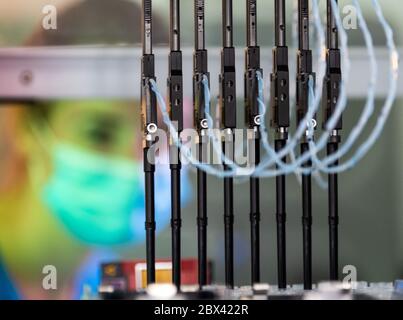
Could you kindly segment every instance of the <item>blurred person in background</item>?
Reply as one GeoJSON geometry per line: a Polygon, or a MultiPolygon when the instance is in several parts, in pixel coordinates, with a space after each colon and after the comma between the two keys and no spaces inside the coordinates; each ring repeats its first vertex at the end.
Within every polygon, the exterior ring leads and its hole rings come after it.
{"type": "MultiPolygon", "coordinates": [[[[99,264],[106,260],[120,259],[119,252],[134,244],[142,243],[144,238],[144,194],[139,107],[135,102],[91,100],[87,101],[40,101],[25,105],[8,105],[1,108],[0,115],[0,299],[75,299],[81,297],[84,283],[96,291],[99,279],[99,264]],[[45,265],[55,265],[57,272],[57,290],[43,290],[42,281],[45,276],[42,272],[45,265]]],[[[85,0],[58,13],[58,29],[49,31],[39,28],[27,42],[28,46],[141,44],[141,8],[134,3],[124,0],[85,0]]],[[[158,222],[158,231],[167,226],[170,220],[170,201],[156,201],[156,218],[158,222]]],[[[169,198],[170,183],[169,170],[156,171],[156,192],[165,199],[169,198]]],[[[154,19],[154,43],[166,43],[167,38],[160,20],[154,19]]],[[[185,174],[183,178],[183,190],[190,195],[189,181],[185,174]]],[[[183,202],[189,196],[183,195],[183,202]]]]}

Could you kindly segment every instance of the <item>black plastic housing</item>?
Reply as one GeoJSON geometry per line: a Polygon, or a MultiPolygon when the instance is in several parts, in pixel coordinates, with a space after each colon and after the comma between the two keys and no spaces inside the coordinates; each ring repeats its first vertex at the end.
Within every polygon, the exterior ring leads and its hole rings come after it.
{"type": "MultiPolygon", "coordinates": [[[[297,76],[296,83],[297,81],[296,90],[296,105],[297,125],[301,122],[307,113],[309,106],[309,80],[311,76],[313,79],[313,87],[315,87],[315,73],[312,72],[312,50],[301,50],[298,52],[297,63],[297,76]]],[[[316,115],[312,116],[315,120],[316,115]]]]}
{"type": "Polygon", "coordinates": [[[197,50],[194,55],[194,64],[193,87],[193,94],[194,116],[194,127],[199,131],[205,128],[200,123],[206,118],[205,109],[205,99],[206,99],[204,91],[203,80],[205,75],[210,80],[210,76],[208,72],[207,50],[197,50]]]}
{"type": "MultiPolygon", "coordinates": [[[[328,49],[327,54],[327,73],[324,80],[323,91],[323,98],[322,102],[323,114],[323,120],[322,124],[323,128],[325,128],[330,118],[333,114],[335,110],[337,103],[339,99],[340,89],[340,85],[342,80],[341,69],[341,58],[339,49],[328,49]]],[[[340,116],[333,130],[342,130],[342,116],[340,116]]]]}
{"type": "Polygon", "coordinates": [[[158,120],[157,113],[157,103],[156,96],[151,88],[150,79],[156,80],[155,77],[154,56],[153,53],[148,55],[143,55],[142,60],[142,69],[141,92],[141,102],[142,126],[144,134],[148,133],[147,126],[152,123],[156,125],[158,120]]]}
{"type": "Polygon", "coordinates": [[[260,67],[260,47],[256,46],[257,47],[248,47],[246,50],[245,63],[246,69],[244,77],[244,86],[245,114],[245,120],[246,124],[249,128],[253,128],[257,125],[255,122],[255,117],[260,115],[259,104],[258,100],[259,90],[257,75],[259,71],[263,78],[263,71],[260,67]]]}
{"type": "Polygon", "coordinates": [[[181,51],[172,51],[169,56],[169,70],[168,87],[169,109],[169,113],[171,121],[177,125],[177,131],[180,132],[183,130],[183,83],[182,60],[182,55],[181,51]]]}
{"type": "Polygon", "coordinates": [[[281,128],[285,128],[289,127],[290,122],[289,113],[289,78],[288,55],[288,47],[283,46],[281,47],[277,47],[273,49],[273,72],[271,75],[271,101],[272,111],[271,126],[276,129],[281,128]]]}
{"type": "Polygon", "coordinates": [[[221,122],[223,127],[232,129],[236,127],[236,84],[235,61],[235,51],[234,47],[226,47],[222,49],[221,56],[221,63],[222,67],[221,73],[219,77],[220,87],[221,118],[221,122]]]}

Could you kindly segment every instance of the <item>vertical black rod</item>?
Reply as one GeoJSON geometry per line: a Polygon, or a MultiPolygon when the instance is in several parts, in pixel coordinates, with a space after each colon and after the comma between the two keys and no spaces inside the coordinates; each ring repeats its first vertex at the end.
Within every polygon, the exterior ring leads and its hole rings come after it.
{"type": "MultiPolygon", "coordinates": [[[[224,180],[224,227],[225,249],[225,281],[227,288],[234,288],[234,262],[233,227],[234,223],[233,194],[233,178],[227,177],[224,180]]],[[[228,152],[224,151],[227,156],[231,156],[227,153],[232,152],[232,150],[228,152]]],[[[224,141],[223,150],[227,147],[224,141]]],[[[228,170],[228,168],[225,164],[223,169],[228,170]]]]}
{"type": "MultiPolygon", "coordinates": [[[[330,260],[330,280],[335,281],[339,279],[338,274],[338,219],[339,221],[338,212],[338,174],[328,174],[328,199],[329,221],[329,244],[330,252],[329,256],[330,260]]],[[[338,143],[328,143],[327,150],[327,154],[330,155],[338,151],[338,143]]],[[[338,164],[338,160],[332,165],[337,166],[338,164]]]]}
{"type": "Polygon", "coordinates": [[[286,42],[286,13],[285,0],[275,0],[275,45],[278,46],[285,46],[286,42]]]}
{"type": "Polygon", "coordinates": [[[205,1],[203,0],[194,0],[195,20],[195,49],[198,50],[204,50],[205,48],[205,1]]]}
{"type": "MultiPolygon", "coordinates": [[[[198,133],[198,158],[200,162],[207,163],[207,153],[208,143],[206,131],[208,128],[208,123],[205,112],[205,93],[203,81],[207,78],[209,81],[208,64],[208,55],[205,46],[205,0],[194,0],[194,19],[195,47],[193,63],[194,63],[193,78],[193,94],[194,116],[194,125],[198,133]]],[[[207,174],[198,168],[197,173],[197,205],[198,247],[198,276],[200,289],[207,284],[208,279],[207,258],[207,174]]]]}
{"type": "Polygon", "coordinates": [[[170,0],[170,41],[169,39],[170,45],[170,50],[173,51],[179,51],[181,46],[180,39],[180,1],[178,0],[170,0]]]}
{"type": "Polygon", "coordinates": [[[152,0],[142,0],[142,43],[143,47],[142,66],[141,91],[142,124],[144,137],[143,144],[143,152],[145,180],[145,218],[146,240],[146,254],[147,276],[147,284],[155,283],[155,231],[156,227],[155,216],[155,200],[154,175],[155,171],[154,158],[154,150],[153,146],[156,140],[155,135],[158,129],[157,118],[157,113],[156,98],[155,94],[151,88],[151,80],[155,80],[155,73],[154,56],[152,53],[152,0]]]}
{"type": "MultiPolygon", "coordinates": [[[[155,282],[155,227],[155,213],[154,182],[154,175],[155,167],[145,159],[145,199],[146,207],[145,205],[146,213],[146,254],[147,276],[147,284],[151,284],[155,282]]],[[[144,156],[147,160],[147,155],[150,149],[145,147],[144,152],[144,156]]]]}
{"type": "Polygon", "coordinates": [[[172,210],[171,214],[172,242],[172,279],[174,284],[180,289],[181,281],[181,209],[180,196],[181,192],[180,185],[180,169],[171,168],[171,198],[172,210]]]}
{"type": "MultiPolygon", "coordinates": [[[[182,53],[180,49],[180,5],[179,0],[170,0],[170,39],[169,70],[168,84],[169,100],[169,113],[171,121],[177,126],[178,136],[183,131],[183,83],[182,60],[182,53]]],[[[170,154],[171,184],[171,213],[172,253],[172,279],[174,284],[180,289],[181,281],[181,206],[180,200],[181,190],[180,182],[181,170],[180,151],[176,146],[170,136],[169,138],[170,154]]]]}
{"type": "Polygon", "coordinates": [[[309,50],[309,1],[307,0],[298,0],[298,23],[299,45],[299,50],[309,50]]]}
{"type": "Polygon", "coordinates": [[[247,12],[247,46],[250,47],[256,47],[257,45],[257,5],[256,0],[246,0],[247,12]]]}
{"type": "MultiPolygon", "coordinates": [[[[341,70],[341,62],[340,51],[338,47],[338,31],[332,5],[331,0],[327,0],[327,73],[324,80],[323,95],[323,127],[326,128],[327,122],[333,114],[338,102],[339,96],[339,90],[342,77],[341,70]]],[[[338,174],[328,174],[328,208],[329,230],[329,262],[330,280],[339,280],[338,267],[338,225],[339,221],[338,206],[338,174]]],[[[341,137],[338,131],[342,130],[342,117],[340,117],[337,122],[330,135],[327,147],[327,154],[329,156],[337,152],[339,143],[341,142],[341,137]]],[[[332,165],[332,167],[339,165],[337,160],[332,165]]]]}
{"type": "MultiPolygon", "coordinates": [[[[251,279],[252,285],[255,283],[260,283],[260,179],[257,177],[250,177],[250,210],[251,244],[251,279]]],[[[257,136],[257,138],[253,140],[252,147],[250,152],[254,152],[254,162],[255,166],[259,165],[260,161],[260,140],[257,136]]]]}
{"type": "MultiPolygon", "coordinates": [[[[289,78],[288,55],[288,48],[286,45],[286,9],[284,0],[275,0],[275,46],[273,50],[273,71],[271,75],[271,95],[272,117],[271,125],[275,130],[275,150],[278,152],[285,147],[288,137],[289,120],[289,78]]],[[[280,175],[276,177],[276,210],[277,232],[277,247],[278,269],[278,287],[285,290],[287,286],[286,265],[286,179],[285,175],[280,175]]],[[[286,162],[285,158],[281,161],[286,162]]],[[[278,164],[276,168],[280,169],[278,164]]]]}
{"type": "MultiPolygon", "coordinates": [[[[327,45],[328,49],[338,49],[338,44],[339,40],[338,37],[338,32],[335,15],[334,17],[331,1],[333,0],[327,0],[327,45]]],[[[338,1],[339,0],[335,0],[336,5],[338,1]]]]}
{"type": "MultiPolygon", "coordinates": [[[[302,216],[303,234],[303,266],[304,290],[312,290],[312,203],[311,174],[302,174],[302,208],[303,212],[302,216]]],[[[309,143],[301,143],[301,155],[309,151],[309,143]]],[[[306,168],[311,166],[311,162],[309,161],[304,164],[306,168]]]]}
{"type": "MultiPolygon", "coordinates": [[[[234,160],[234,134],[233,129],[236,128],[236,85],[235,62],[235,49],[233,46],[233,5],[232,0],[222,0],[222,35],[223,46],[221,54],[221,73],[219,78],[220,86],[220,105],[222,118],[221,120],[225,138],[222,146],[224,154],[230,159],[234,160]]],[[[225,257],[225,282],[227,287],[234,288],[234,259],[233,236],[234,213],[233,208],[233,178],[227,176],[224,180],[224,219],[225,257]]],[[[227,164],[224,164],[224,170],[229,170],[227,164]]]]}
{"type": "Polygon", "coordinates": [[[234,219],[233,206],[233,178],[228,178],[224,178],[224,224],[225,228],[224,232],[225,238],[225,283],[228,288],[234,288],[234,255],[233,232],[234,219]]]}
{"type": "Polygon", "coordinates": [[[142,3],[143,8],[142,15],[142,28],[143,30],[142,35],[143,51],[143,55],[152,54],[152,1],[150,0],[143,0],[142,3]]]}
{"type": "MultiPolygon", "coordinates": [[[[338,225],[339,221],[338,208],[338,174],[329,174],[328,178],[329,214],[329,236],[330,258],[330,280],[339,280],[338,269],[338,225]]],[[[338,30],[336,24],[335,18],[330,0],[328,0],[328,38],[328,42],[329,50],[338,50],[338,30]]],[[[327,152],[329,156],[337,151],[340,138],[337,130],[341,130],[341,123],[333,133],[332,138],[329,142],[327,152]]],[[[337,166],[338,164],[338,160],[332,165],[337,166]]]]}
{"type": "MultiPolygon", "coordinates": [[[[297,121],[298,125],[303,120],[309,109],[309,82],[315,79],[315,75],[312,71],[312,53],[309,44],[309,0],[298,0],[298,49],[297,72],[297,121]]],[[[303,235],[302,239],[303,245],[303,268],[304,290],[312,290],[312,199],[311,174],[302,174],[302,223],[303,235]]],[[[313,135],[307,127],[306,135],[301,140],[301,155],[309,151],[309,141],[314,139],[313,135]]],[[[311,160],[309,159],[302,165],[306,168],[311,168],[311,160]]],[[[309,120],[311,126],[314,123],[309,120]]]]}
{"type": "Polygon", "coordinates": [[[222,5],[223,27],[222,29],[223,33],[223,37],[222,35],[223,43],[223,47],[232,47],[233,45],[233,5],[232,0],[222,0],[222,5]]]}
{"type": "MultiPolygon", "coordinates": [[[[278,287],[281,289],[286,289],[287,285],[286,262],[286,179],[285,175],[278,175],[276,178],[276,211],[277,233],[277,248],[278,270],[278,287]]],[[[286,141],[283,139],[276,139],[275,142],[275,151],[278,152],[282,150],[285,146],[286,141]]],[[[286,162],[285,157],[282,161],[286,162]]],[[[280,168],[277,166],[278,170],[280,168]]]]}
{"type": "MultiPolygon", "coordinates": [[[[201,170],[197,170],[197,179],[198,197],[197,202],[198,224],[198,274],[199,286],[202,287],[207,284],[207,198],[206,196],[207,192],[206,188],[207,184],[207,176],[205,172],[201,170]]],[[[199,161],[203,163],[204,162],[205,146],[203,143],[199,143],[199,161]]]]}
{"type": "MultiPolygon", "coordinates": [[[[247,48],[246,48],[245,71],[244,79],[245,87],[245,121],[248,128],[253,133],[249,140],[251,147],[249,151],[253,157],[250,159],[251,165],[257,166],[260,162],[260,125],[261,117],[258,99],[258,83],[257,72],[263,77],[263,72],[260,66],[260,49],[257,44],[257,0],[246,0],[247,27],[246,32],[247,48]]],[[[260,178],[251,176],[250,181],[250,226],[251,248],[251,284],[260,283],[260,178]]]]}

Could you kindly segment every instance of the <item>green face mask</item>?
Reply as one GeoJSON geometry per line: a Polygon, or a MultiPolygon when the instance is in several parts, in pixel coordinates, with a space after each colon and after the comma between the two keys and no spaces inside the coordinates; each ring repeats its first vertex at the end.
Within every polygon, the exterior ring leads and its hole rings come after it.
{"type": "Polygon", "coordinates": [[[108,158],[93,154],[67,144],[57,143],[52,150],[53,173],[43,191],[43,197],[45,202],[51,210],[76,237],[86,243],[98,245],[110,245],[143,240],[144,228],[144,193],[142,169],[141,164],[124,159],[108,158]]]}

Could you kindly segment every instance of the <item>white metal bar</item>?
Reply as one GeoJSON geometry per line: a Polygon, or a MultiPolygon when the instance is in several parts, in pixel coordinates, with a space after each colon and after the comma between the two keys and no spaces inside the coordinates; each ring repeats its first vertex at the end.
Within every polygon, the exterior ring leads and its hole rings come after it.
{"type": "MultiPolygon", "coordinates": [[[[141,49],[132,47],[53,47],[49,48],[14,48],[0,49],[0,99],[81,99],[94,98],[117,99],[138,99],[140,95],[140,65],[141,49]]],[[[348,87],[348,94],[350,98],[364,98],[367,94],[369,74],[369,62],[364,48],[350,48],[350,54],[352,67],[348,87]]],[[[385,98],[388,88],[388,75],[389,59],[387,50],[383,48],[376,48],[376,54],[379,65],[379,74],[376,92],[378,98],[385,98]]],[[[155,48],[156,64],[156,74],[160,89],[165,93],[168,68],[168,48],[155,48]]],[[[220,71],[220,48],[209,49],[209,69],[211,73],[211,85],[213,98],[218,92],[218,75],[220,71]]],[[[183,51],[183,60],[184,80],[184,96],[192,97],[192,49],[186,47],[183,51]]],[[[244,48],[236,49],[237,82],[239,98],[243,99],[244,48]]],[[[262,48],[262,64],[266,80],[271,71],[271,48],[262,48]]],[[[400,78],[398,88],[398,96],[403,98],[403,71],[400,69],[400,78]]],[[[295,69],[295,61],[290,50],[290,67],[292,76],[295,69]]],[[[296,89],[292,85],[291,93],[296,89]]]]}

